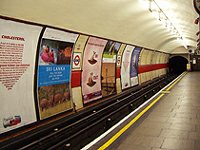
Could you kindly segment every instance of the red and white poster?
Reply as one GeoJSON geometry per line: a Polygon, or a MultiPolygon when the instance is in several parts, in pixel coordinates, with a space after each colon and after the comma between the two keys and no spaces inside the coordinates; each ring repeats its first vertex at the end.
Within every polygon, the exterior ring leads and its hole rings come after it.
{"type": "Polygon", "coordinates": [[[33,88],[34,88],[34,76],[35,60],[37,45],[39,37],[42,27],[37,26],[29,25],[8,20],[0,19],[0,92],[0,97],[1,101],[0,110],[0,134],[16,128],[32,123],[36,121],[36,117],[33,88]]]}
{"type": "Polygon", "coordinates": [[[126,89],[126,88],[130,87],[130,68],[131,58],[134,47],[135,46],[127,45],[124,51],[122,58],[121,73],[121,77],[122,89],[126,89]]]}
{"type": "Polygon", "coordinates": [[[107,40],[105,40],[93,37],[90,37],[86,45],[83,58],[83,63],[82,82],[82,89],[84,104],[94,100],[96,100],[102,97],[101,84],[101,66],[102,54],[104,49],[107,42],[107,40]]]}

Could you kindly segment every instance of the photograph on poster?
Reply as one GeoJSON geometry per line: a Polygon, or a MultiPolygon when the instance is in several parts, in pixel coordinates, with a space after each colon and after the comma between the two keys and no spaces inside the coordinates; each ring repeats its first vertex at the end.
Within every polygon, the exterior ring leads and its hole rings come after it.
{"type": "Polygon", "coordinates": [[[130,68],[131,58],[134,47],[135,46],[127,45],[124,51],[122,58],[121,73],[121,77],[122,89],[129,88],[130,86],[130,68]]]}
{"type": "Polygon", "coordinates": [[[40,51],[40,55],[39,53],[40,59],[40,65],[45,65],[58,64],[56,65],[65,64],[70,64],[71,60],[72,49],[74,44],[74,43],[65,42],[61,41],[59,41],[48,39],[44,39],[43,37],[40,51]]]}
{"type": "Polygon", "coordinates": [[[130,80],[131,86],[134,86],[138,84],[138,66],[139,58],[141,50],[141,48],[139,47],[135,47],[133,52],[132,53],[130,67],[130,80]]]}
{"type": "Polygon", "coordinates": [[[103,51],[107,42],[107,40],[105,40],[93,37],[90,37],[87,43],[84,51],[83,62],[82,81],[82,88],[83,98],[84,104],[98,99],[102,97],[101,84],[101,62],[103,51]]]}
{"type": "Polygon", "coordinates": [[[71,66],[70,68],[71,63],[72,51],[74,43],[43,38],[41,42],[41,45],[39,53],[39,60],[38,81],[38,102],[40,114],[40,118],[43,119],[56,114],[72,108],[72,104],[70,97],[70,84],[71,66]]]}
{"type": "Polygon", "coordinates": [[[70,94],[69,83],[64,83],[66,84],[58,84],[46,86],[43,86],[39,87],[38,91],[39,99],[39,103],[41,112],[41,116],[44,117],[45,117],[45,114],[42,113],[47,113],[48,110],[49,114],[52,113],[52,114],[55,113],[59,112],[61,108],[64,109],[69,108],[71,107],[70,98],[70,94]]]}
{"type": "Polygon", "coordinates": [[[116,82],[115,78],[116,74],[116,57],[119,49],[121,45],[120,43],[111,41],[108,41],[105,48],[103,53],[102,70],[102,96],[104,97],[112,94],[116,92],[116,82]]]}

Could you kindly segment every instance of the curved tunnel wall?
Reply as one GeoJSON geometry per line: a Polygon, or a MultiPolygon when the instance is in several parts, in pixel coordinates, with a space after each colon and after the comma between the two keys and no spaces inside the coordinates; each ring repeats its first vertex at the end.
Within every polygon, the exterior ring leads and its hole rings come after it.
{"type": "MultiPolygon", "coordinates": [[[[128,0],[118,1],[102,1],[94,0],[96,1],[81,0],[58,0],[60,1],[52,0],[47,2],[39,0],[32,1],[22,0],[1,0],[0,11],[1,15],[8,16],[20,19],[27,20],[35,22],[42,24],[46,24],[58,27],[70,29],[74,31],[83,32],[87,34],[94,35],[128,43],[135,44],[139,46],[144,47],[151,49],[158,49],[166,52],[170,52],[178,47],[183,45],[182,43],[177,41],[174,35],[167,31],[165,27],[160,24],[160,21],[157,21],[144,5],[145,4],[140,3],[140,0],[132,1],[128,0]],[[169,38],[173,40],[169,42],[166,42],[169,38]],[[56,14],[54,11],[51,10],[56,10],[56,14]]],[[[188,12],[183,16],[188,19],[192,16],[189,15],[195,16],[193,12],[189,6],[188,12]]],[[[189,35],[195,38],[195,34],[197,30],[198,26],[194,26],[194,27],[190,29],[193,34],[189,35]]],[[[183,18],[180,23],[185,24],[187,29],[186,21],[185,23],[183,18]]],[[[164,9],[164,11],[168,12],[168,8],[164,9]]],[[[189,19],[190,23],[193,20],[189,19]]],[[[189,45],[191,45],[189,40],[189,45]]]]}
{"type": "Polygon", "coordinates": [[[167,54],[154,51],[150,51],[147,49],[143,49],[140,60],[139,65],[138,71],[139,73],[139,78],[140,84],[153,79],[157,77],[161,76],[167,73],[168,71],[168,63],[169,55],[167,54]]]}
{"type": "Polygon", "coordinates": [[[112,40],[73,32],[68,31],[64,29],[59,29],[22,21],[11,20],[7,18],[0,19],[1,32],[1,50],[4,52],[0,54],[2,59],[4,56],[4,61],[0,61],[1,68],[0,81],[1,96],[2,100],[0,120],[1,121],[0,134],[50,117],[63,112],[81,108],[91,102],[120,93],[124,90],[138,85],[167,73],[167,65],[169,54],[164,53],[112,40]],[[14,120],[16,124],[9,124],[10,119],[14,120]]]}

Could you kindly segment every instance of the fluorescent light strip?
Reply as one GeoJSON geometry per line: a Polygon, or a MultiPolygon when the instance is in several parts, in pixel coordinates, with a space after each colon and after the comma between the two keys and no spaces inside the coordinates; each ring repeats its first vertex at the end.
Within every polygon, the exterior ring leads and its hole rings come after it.
{"type": "Polygon", "coordinates": [[[173,35],[177,36],[177,39],[181,39],[182,41],[183,46],[187,49],[187,45],[183,37],[179,32],[175,26],[173,24],[168,17],[163,11],[160,7],[155,1],[156,0],[144,0],[144,1],[149,3],[149,11],[153,14],[156,19],[164,23],[162,23],[173,35]]]}

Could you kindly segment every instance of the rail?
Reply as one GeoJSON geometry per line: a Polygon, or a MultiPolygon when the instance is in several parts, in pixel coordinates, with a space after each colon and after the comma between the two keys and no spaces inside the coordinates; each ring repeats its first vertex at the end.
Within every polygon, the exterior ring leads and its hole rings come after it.
{"type": "Polygon", "coordinates": [[[11,150],[9,149],[34,150],[43,150],[66,149],[75,150],[83,147],[92,140],[100,135],[128,114],[138,107],[158,91],[168,83],[173,80],[177,76],[165,76],[161,78],[156,80],[155,80],[150,84],[139,87],[134,88],[127,91],[123,92],[123,94],[117,96],[113,96],[110,100],[106,101],[88,109],[78,112],[73,115],[66,117],[55,122],[38,128],[14,138],[3,142],[0,145],[0,149],[11,150]]]}

